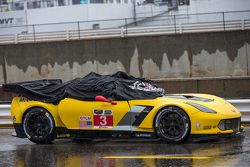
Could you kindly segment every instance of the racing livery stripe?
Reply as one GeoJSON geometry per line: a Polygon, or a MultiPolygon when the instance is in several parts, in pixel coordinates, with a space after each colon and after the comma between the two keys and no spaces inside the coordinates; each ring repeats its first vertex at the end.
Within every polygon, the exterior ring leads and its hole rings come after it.
{"type": "Polygon", "coordinates": [[[138,115],[136,119],[132,124],[132,126],[139,126],[149,113],[153,108],[152,106],[147,106],[140,112],[139,117],[138,115]]]}
{"type": "Polygon", "coordinates": [[[130,125],[130,121],[131,123],[130,119],[132,116],[132,112],[128,111],[119,122],[117,125],[118,126],[126,126],[130,125]]]}
{"type": "Polygon", "coordinates": [[[130,111],[127,112],[124,116],[119,122],[115,128],[112,129],[115,130],[134,130],[135,128],[131,126],[139,126],[141,123],[145,118],[148,114],[153,108],[152,106],[143,106],[135,105],[137,106],[133,106],[130,111]]]}
{"type": "Polygon", "coordinates": [[[135,120],[132,119],[146,108],[147,107],[141,106],[133,106],[130,111],[127,112],[117,125],[118,126],[131,126],[131,122],[135,120]]]}

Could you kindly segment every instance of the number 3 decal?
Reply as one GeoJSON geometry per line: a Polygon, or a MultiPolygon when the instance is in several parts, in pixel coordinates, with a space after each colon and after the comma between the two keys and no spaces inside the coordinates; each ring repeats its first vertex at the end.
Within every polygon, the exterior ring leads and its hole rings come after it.
{"type": "Polygon", "coordinates": [[[94,111],[94,115],[93,113],[94,121],[94,128],[112,128],[113,126],[113,112],[110,110],[103,110],[97,109],[95,110],[94,111]]]}
{"type": "Polygon", "coordinates": [[[100,116],[100,121],[101,119],[100,124],[102,126],[106,126],[107,124],[107,117],[105,116],[100,116]]]}

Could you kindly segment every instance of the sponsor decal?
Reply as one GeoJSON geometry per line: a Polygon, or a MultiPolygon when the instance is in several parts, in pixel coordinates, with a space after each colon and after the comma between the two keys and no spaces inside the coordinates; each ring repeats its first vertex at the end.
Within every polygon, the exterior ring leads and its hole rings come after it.
{"type": "MultiPolygon", "coordinates": [[[[26,26],[20,26],[20,25],[25,25],[27,24],[26,13],[24,10],[20,11],[10,12],[0,12],[0,28],[2,27],[15,26],[19,26],[21,27],[12,28],[11,31],[11,33],[15,34],[26,33],[28,32],[28,27],[26,26]]],[[[6,28],[4,28],[0,30],[0,34],[8,34],[10,33],[10,29],[6,28]]],[[[0,1],[0,5],[1,7],[1,3],[0,1]]]]}
{"type": "Polygon", "coordinates": [[[94,114],[103,114],[103,110],[94,110],[94,114]]]}
{"type": "Polygon", "coordinates": [[[94,128],[112,128],[113,126],[113,112],[110,110],[94,110],[94,128]]]}
{"type": "Polygon", "coordinates": [[[13,16],[7,17],[10,15],[5,14],[5,16],[1,16],[0,19],[0,27],[8,26],[13,25],[11,26],[16,25],[24,25],[26,22],[25,14],[21,13],[20,14],[19,12],[20,16],[18,15],[11,17],[13,16]]]}
{"type": "Polygon", "coordinates": [[[131,89],[144,91],[149,92],[157,92],[164,93],[164,89],[155,87],[155,86],[149,83],[137,81],[131,86],[129,86],[131,89]]]}
{"type": "Polygon", "coordinates": [[[232,109],[231,110],[232,112],[236,112],[236,110],[232,109]]]}
{"type": "Polygon", "coordinates": [[[14,115],[12,119],[13,119],[13,123],[14,122],[16,121],[16,117],[14,115]]]}
{"type": "Polygon", "coordinates": [[[80,116],[80,121],[91,121],[91,116],[80,116]]]}
{"type": "Polygon", "coordinates": [[[92,121],[79,121],[79,128],[92,128],[92,121]]]}
{"type": "Polygon", "coordinates": [[[70,134],[59,134],[58,133],[57,138],[66,138],[70,137],[70,134]]]}
{"type": "Polygon", "coordinates": [[[27,99],[29,98],[21,97],[19,101],[20,102],[28,102],[32,100],[27,99]]]}
{"type": "Polygon", "coordinates": [[[112,115],[112,111],[110,110],[105,110],[104,113],[106,115],[112,115]]]}
{"type": "Polygon", "coordinates": [[[0,25],[20,25],[24,24],[25,20],[25,18],[21,17],[16,18],[10,17],[12,18],[0,18],[0,25]]]}
{"type": "Polygon", "coordinates": [[[79,128],[92,128],[92,121],[91,116],[80,116],[79,121],[79,128]]]}
{"type": "Polygon", "coordinates": [[[134,135],[137,137],[151,137],[151,134],[143,133],[139,133],[134,135]]]}
{"type": "Polygon", "coordinates": [[[49,113],[47,112],[46,111],[45,116],[49,118],[49,113]]]}
{"type": "Polygon", "coordinates": [[[12,23],[14,19],[15,18],[3,18],[1,19],[0,20],[0,24],[12,24],[12,23]]]}

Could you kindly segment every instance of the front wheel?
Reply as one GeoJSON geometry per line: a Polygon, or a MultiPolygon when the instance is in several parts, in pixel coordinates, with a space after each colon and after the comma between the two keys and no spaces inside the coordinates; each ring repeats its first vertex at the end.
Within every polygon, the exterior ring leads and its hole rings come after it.
{"type": "Polygon", "coordinates": [[[169,107],[167,107],[161,110],[157,115],[155,121],[155,127],[157,135],[165,141],[170,142],[181,142],[185,141],[188,137],[190,132],[190,121],[188,116],[181,108],[173,106],[169,107]]]}
{"type": "Polygon", "coordinates": [[[54,121],[50,113],[46,110],[42,108],[32,108],[32,109],[28,111],[28,112],[24,117],[23,124],[23,128],[25,133],[29,140],[38,144],[43,144],[50,143],[54,138],[54,134],[55,128],[54,121]]]}

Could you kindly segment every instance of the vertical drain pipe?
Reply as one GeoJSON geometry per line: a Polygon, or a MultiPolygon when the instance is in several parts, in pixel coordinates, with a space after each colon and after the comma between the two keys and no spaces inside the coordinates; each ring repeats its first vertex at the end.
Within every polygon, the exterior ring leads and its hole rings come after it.
{"type": "Polygon", "coordinates": [[[7,81],[7,73],[6,66],[7,62],[6,64],[6,59],[4,55],[3,57],[3,61],[2,59],[3,63],[3,67],[1,68],[3,68],[3,72],[4,82],[6,85],[7,81]]]}
{"type": "Polygon", "coordinates": [[[136,13],[136,0],[133,0],[133,13],[134,21],[135,25],[137,25],[136,20],[137,22],[136,16],[137,18],[136,13]]]}

